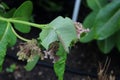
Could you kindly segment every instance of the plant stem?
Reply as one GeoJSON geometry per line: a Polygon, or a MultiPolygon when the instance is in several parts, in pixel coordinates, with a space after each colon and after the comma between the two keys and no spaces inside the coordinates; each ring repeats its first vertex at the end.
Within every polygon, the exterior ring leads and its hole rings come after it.
{"type": "Polygon", "coordinates": [[[30,40],[22,37],[16,33],[13,27],[11,27],[13,33],[20,39],[27,42],[30,41],[30,40]]]}
{"type": "Polygon", "coordinates": [[[47,24],[37,24],[25,21],[19,20],[13,19],[15,18],[11,18],[7,19],[9,18],[4,18],[0,16],[0,20],[10,22],[14,23],[18,23],[27,25],[32,26],[37,28],[44,29],[47,24]]]}
{"type": "MultiPolygon", "coordinates": [[[[12,23],[18,23],[31,26],[34,27],[41,29],[44,29],[47,24],[38,24],[25,21],[19,20],[17,20],[13,18],[5,18],[0,16],[0,20],[5,21],[9,23],[11,22],[12,23]]],[[[24,38],[17,34],[13,27],[11,27],[13,33],[20,39],[27,42],[31,40],[24,38]]]]}

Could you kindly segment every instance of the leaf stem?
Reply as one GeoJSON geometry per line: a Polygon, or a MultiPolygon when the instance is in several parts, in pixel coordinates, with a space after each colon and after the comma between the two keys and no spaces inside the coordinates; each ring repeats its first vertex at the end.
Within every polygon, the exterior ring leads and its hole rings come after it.
{"type": "Polygon", "coordinates": [[[30,41],[30,40],[22,37],[16,33],[13,27],[11,27],[13,33],[20,39],[27,42],[30,41]]]}
{"type": "Polygon", "coordinates": [[[19,20],[17,20],[13,18],[5,18],[0,16],[0,20],[10,22],[14,23],[18,23],[26,25],[29,25],[37,28],[44,29],[47,24],[38,24],[25,21],[19,20]]]}

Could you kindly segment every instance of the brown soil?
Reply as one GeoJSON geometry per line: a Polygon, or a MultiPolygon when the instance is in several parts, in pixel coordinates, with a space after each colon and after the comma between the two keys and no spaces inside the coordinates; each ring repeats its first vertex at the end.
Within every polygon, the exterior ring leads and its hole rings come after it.
{"type": "MultiPolygon", "coordinates": [[[[68,54],[68,58],[66,63],[66,72],[65,70],[64,80],[90,80],[87,78],[90,78],[92,80],[98,80],[96,76],[98,72],[98,67],[99,69],[98,63],[101,62],[103,64],[105,64],[105,61],[108,56],[109,60],[111,57],[111,62],[107,71],[107,74],[109,74],[111,70],[113,70],[115,75],[117,76],[120,75],[120,70],[119,59],[120,55],[119,54],[118,55],[116,50],[112,51],[115,53],[113,54],[105,55],[100,53],[100,52],[97,47],[94,43],[85,44],[83,44],[77,43],[76,46],[73,47],[70,54],[68,54]],[[94,47],[93,45],[94,44],[94,47]]],[[[57,78],[53,70],[52,66],[52,62],[48,60],[42,61],[41,60],[37,66],[31,71],[29,71],[29,72],[24,69],[25,63],[26,62],[19,61],[15,58],[17,57],[6,56],[6,58],[3,66],[3,70],[0,74],[0,80],[57,80],[57,78]],[[17,65],[16,70],[11,73],[12,72],[7,72],[6,69],[7,68],[13,63],[17,65]]],[[[7,54],[9,54],[15,56],[16,56],[16,52],[18,51],[17,47],[15,45],[14,49],[9,49],[7,54]]]]}

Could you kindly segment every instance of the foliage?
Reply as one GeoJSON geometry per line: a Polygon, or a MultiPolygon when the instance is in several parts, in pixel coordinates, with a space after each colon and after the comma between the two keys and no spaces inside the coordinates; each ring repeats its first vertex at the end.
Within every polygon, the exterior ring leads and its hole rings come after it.
{"type": "Polygon", "coordinates": [[[17,54],[19,60],[27,60],[27,65],[26,63],[25,69],[28,71],[32,70],[35,66],[39,59],[40,57],[43,61],[44,58],[48,58],[53,59],[54,64],[54,68],[55,72],[58,77],[59,80],[63,80],[63,77],[65,69],[65,65],[67,57],[67,53],[69,53],[69,50],[72,45],[74,45],[75,42],[79,40],[81,33],[89,31],[85,29],[84,29],[81,24],[77,23],[75,23],[69,18],[68,17],[64,18],[60,16],[58,17],[48,24],[38,24],[30,22],[30,18],[32,15],[33,6],[31,1],[25,1],[21,6],[16,9],[11,9],[10,11],[6,11],[4,5],[1,4],[3,8],[0,12],[0,51],[0,70],[2,70],[2,65],[5,58],[7,48],[12,46],[16,43],[16,39],[18,38],[26,42],[24,44],[23,42],[20,46],[19,44],[20,50],[17,54]],[[30,28],[31,26],[42,30],[43,31],[39,34],[39,38],[35,39],[29,40],[23,37],[16,33],[16,29],[17,30],[23,33],[27,33],[29,32],[31,28],[30,28]]]}
{"type": "Polygon", "coordinates": [[[61,17],[59,17],[57,18],[51,22],[51,23],[46,26],[46,29],[43,30],[40,35],[40,38],[42,42],[41,44],[47,49],[49,48],[50,43],[54,42],[55,41],[60,41],[61,42],[63,46],[67,53],[68,51],[69,53],[69,49],[68,49],[70,45],[70,44],[73,40],[77,39],[76,31],[73,23],[72,20],[68,19],[70,18],[65,18],[65,19],[61,17]]]}
{"type": "Polygon", "coordinates": [[[60,58],[54,65],[54,68],[55,72],[59,79],[59,80],[63,80],[63,78],[64,74],[63,76],[65,69],[65,65],[67,57],[66,51],[64,49],[62,45],[63,44],[59,44],[60,46],[58,51],[57,54],[58,56],[59,54],[60,58]]]}
{"type": "MultiPolygon", "coordinates": [[[[11,46],[15,44],[16,41],[16,37],[12,31],[11,26],[12,26],[9,22],[0,21],[0,30],[2,31],[0,32],[0,64],[2,64],[4,60],[4,58],[6,54],[6,51],[8,46],[11,46]]],[[[0,70],[3,69],[0,67],[0,70]]],[[[0,66],[1,66],[1,65],[0,66]]]]}
{"type": "Polygon", "coordinates": [[[108,53],[114,48],[112,47],[116,46],[120,52],[120,45],[117,43],[119,43],[119,39],[120,37],[118,35],[120,27],[120,0],[114,0],[111,2],[107,2],[107,0],[91,0],[93,1],[87,0],[87,3],[89,7],[92,11],[85,19],[83,24],[84,24],[85,27],[92,28],[90,29],[91,31],[80,39],[80,41],[85,43],[88,42],[89,42],[95,39],[96,41],[97,39],[97,42],[98,46],[103,53],[108,53]]]}
{"type": "MultiPolygon", "coordinates": [[[[28,21],[29,21],[31,16],[33,7],[32,2],[25,2],[14,12],[13,17],[14,18],[17,20],[28,21]]],[[[20,24],[18,23],[14,23],[15,28],[21,32],[26,33],[30,31],[30,29],[29,25],[20,24]]]]}
{"type": "Polygon", "coordinates": [[[7,68],[6,69],[7,72],[12,72],[17,68],[16,64],[12,64],[7,68]]]}
{"type": "Polygon", "coordinates": [[[31,71],[35,66],[37,63],[39,59],[39,56],[37,55],[36,54],[33,58],[33,60],[27,63],[25,67],[25,68],[27,71],[31,71]]]}

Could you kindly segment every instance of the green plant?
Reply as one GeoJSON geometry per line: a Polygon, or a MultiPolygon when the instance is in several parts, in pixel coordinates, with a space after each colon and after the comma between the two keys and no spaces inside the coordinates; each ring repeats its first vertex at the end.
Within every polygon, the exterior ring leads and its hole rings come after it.
{"type": "Polygon", "coordinates": [[[63,80],[63,77],[65,68],[65,64],[67,57],[67,53],[69,53],[69,50],[72,45],[74,45],[75,42],[79,41],[80,37],[80,35],[84,32],[88,32],[88,28],[87,30],[83,28],[81,24],[76,22],[75,23],[69,18],[64,18],[60,16],[58,17],[48,24],[38,24],[30,22],[30,19],[32,15],[33,6],[31,1],[25,1],[21,6],[16,9],[11,9],[10,11],[6,12],[5,9],[1,10],[0,15],[0,54],[0,70],[2,70],[2,66],[6,53],[7,48],[13,46],[14,46],[18,37],[20,39],[26,42],[20,45],[20,50],[17,54],[19,60],[27,60],[28,63],[26,64],[25,69],[28,71],[32,70],[35,66],[39,59],[40,57],[43,61],[44,58],[48,58],[53,59],[54,67],[55,72],[58,77],[59,80],[63,80]],[[31,26],[42,30],[42,32],[40,32],[39,38],[35,39],[27,40],[29,39],[24,38],[18,34],[17,34],[16,30],[17,30],[23,33],[27,33],[30,31],[31,27],[31,26]]]}
{"type": "Polygon", "coordinates": [[[87,3],[90,9],[92,10],[90,14],[85,18],[84,23],[83,22],[84,27],[89,28],[90,28],[91,31],[80,39],[80,41],[84,43],[89,42],[95,39],[96,41],[97,39],[97,43],[100,50],[104,53],[108,53],[114,48],[112,47],[117,47],[120,52],[120,39],[119,35],[120,31],[120,0],[114,0],[110,2],[109,2],[106,0],[87,0],[87,3]]]}
{"type": "Polygon", "coordinates": [[[6,69],[7,72],[11,72],[15,71],[16,68],[16,64],[12,64],[7,68],[6,69]]]}

